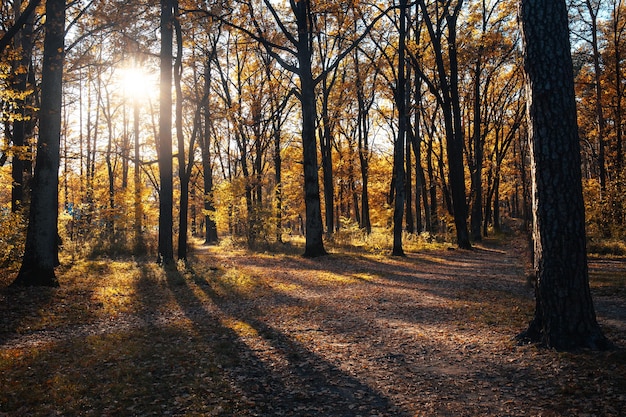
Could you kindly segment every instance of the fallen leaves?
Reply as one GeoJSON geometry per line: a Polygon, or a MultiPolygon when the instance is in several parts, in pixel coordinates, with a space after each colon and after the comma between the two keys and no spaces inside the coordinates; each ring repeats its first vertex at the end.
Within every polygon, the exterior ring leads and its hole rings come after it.
{"type": "MultiPolygon", "coordinates": [[[[149,263],[126,261],[81,263],[63,272],[62,288],[38,293],[3,291],[0,321],[0,415],[55,415],[324,416],[443,416],[456,415],[513,416],[618,415],[626,406],[626,355],[622,352],[563,354],[530,346],[516,346],[511,338],[524,326],[532,310],[532,296],[524,284],[520,254],[507,247],[469,251],[440,250],[413,254],[401,259],[365,254],[341,254],[312,260],[293,255],[256,255],[244,251],[222,252],[219,248],[203,249],[186,269],[165,272],[149,263]]],[[[618,344],[625,342],[623,298],[619,303],[605,302],[599,312],[618,344]]],[[[610,274],[601,274],[601,290],[613,297],[620,297],[611,278],[620,273],[613,260],[610,274]]]]}

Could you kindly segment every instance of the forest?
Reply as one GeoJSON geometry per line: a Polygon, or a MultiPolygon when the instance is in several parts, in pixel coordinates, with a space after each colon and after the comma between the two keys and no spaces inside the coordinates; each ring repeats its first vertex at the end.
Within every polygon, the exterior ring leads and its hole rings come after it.
{"type": "Polygon", "coordinates": [[[626,115],[626,5],[620,0],[396,0],[392,1],[260,0],[3,0],[0,6],[0,366],[0,415],[213,415],[236,416],[619,415],[626,406],[626,192],[624,126],[626,115]]]}

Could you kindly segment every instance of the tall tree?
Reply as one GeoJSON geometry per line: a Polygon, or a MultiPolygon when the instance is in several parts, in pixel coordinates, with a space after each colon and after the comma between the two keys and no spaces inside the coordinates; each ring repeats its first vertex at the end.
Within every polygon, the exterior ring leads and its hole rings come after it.
{"type": "MultiPolygon", "coordinates": [[[[33,94],[29,92],[29,79],[32,75],[32,52],[34,40],[34,27],[35,14],[27,9],[22,12],[22,1],[16,0],[13,5],[16,21],[24,20],[23,29],[14,35],[14,49],[19,52],[20,58],[14,62],[13,71],[13,83],[16,97],[15,104],[17,116],[13,122],[11,139],[12,145],[12,177],[13,183],[12,187],[11,210],[16,212],[27,203],[30,184],[30,177],[32,169],[32,163],[29,150],[28,139],[32,134],[34,127],[34,118],[29,108],[33,106],[33,94]],[[25,13],[29,13],[25,21],[23,17],[25,13]]],[[[28,7],[39,2],[33,1],[28,7]]]]}
{"type": "Polygon", "coordinates": [[[572,62],[570,50],[567,9],[565,0],[522,0],[520,12],[524,43],[524,64],[527,86],[527,110],[530,128],[529,139],[532,159],[534,268],[537,276],[535,292],[536,300],[535,315],[527,330],[517,337],[521,339],[540,342],[548,347],[563,350],[583,348],[600,349],[609,345],[597,323],[589,286],[586,249],[584,204],[582,195],[580,146],[578,133],[572,62]]]}
{"type": "Polygon", "coordinates": [[[429,90],[434,94],[440,103],[444,118],[444,123],[446,138],[446,147],[448,163],[448,173],[452,210],[456,229],[457,243],[460,248],[471,249],[467,222],[468,209],[466,200],[465,177],[463,161],[463,153],[464,133],[462,127],[462,117],[459,94],[459,78],[457,40],[457,24],[464,0],[444,0],[441,8],[436,1],[434,12],[430,10],[425,0],[417,0],[427,28],[435,57],[438,87],[422,71],[417,72],[429,86],[429,90]],[[447,41],[447,58],[443,53],[447,41]]]}
{"type": "Polygon", "coordinates": [[[289,36],[296,48],[296,54],[299,66],[295,72],[299,75],[301,89],[299,97],[302,105],[302,139],[305,186],[306,222],[306,231],[305,256],[314,257],[327,254],[322,241],[323,228],[321,214],[315,129],[316,117],[315,87],[316,83],[312,71],[312,55],[313,19],[311,11],[311,2],[307,0],[290,0],[291,7],[296,19],[298,37],[289,36]]]}
{"type": "Polygon", "coordinates": [[[160,182],[158,260],[165,265],[174,263],[173,244],[173,184],[172,141],[172,90],[173,68],[172,64],[173,56],[173,13],[175,0],[161,0],[161,18],[160,23],[161,41],[160,64],[160,96],[159,119],[159,134],[158,155],[160,182]]]}
{"type": "Polygon", "coordinates": [[[393,231],[393,244],[392,255],[399,256],[404,256],[402,244],[402,225],[406,191],[405,186],[405,144],[408,125],[408,115],[406,103],[406,92],[407,88],[406,71],[406,63],[405,54],[407,31],[407,0],[400,0],[399,21],[398,71],[398,77],[395,92],[395,99],[398,112],[398,129],[397,136],[394,146],[394,161],[393,178],[395,194],[394,198],[393,231]]]}
{"type": "Polygon", "coordinates": [[[207,97],[202,114],[204,123],[203,127],[204,131],[199,135],[199,142],[201,150],[204,196],[203,201],[203,205],[205,216],[205,244],[215,244],[218,240],[217,226],[213,214],[215,211],[213,193],[213,169],[211,155],[211,132],[212,114],[210,104],[208,98],[211,86],[212,77],[211,64],[216,57],[217,39],[217,35],[210,43],[204,69],[204,93],[207,97]]]}
{"type": "Polygon", "coordinates": [[[58,172],[60,161],[61,111],[65,29],[65,0],[47,0],[46,5],[46,16],[41,88],[41,108],[39,114],[39,134],[31,200],[25,250],[20,270],[16,279],[12,285],[27,286],[59,286],[54,269],[58,264],[58,172]]]}

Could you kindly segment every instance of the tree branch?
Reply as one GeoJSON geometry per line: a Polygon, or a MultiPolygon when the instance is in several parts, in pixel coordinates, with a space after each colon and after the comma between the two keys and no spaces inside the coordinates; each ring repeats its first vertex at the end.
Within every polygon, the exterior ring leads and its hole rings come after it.
{"type": "Polygon", "coordinates": [[[31,14],[32,14],[41,1],[42,0],[31,0],[28,5],[12,27],[0,38],[0,54],[7,47],[14,37],[22,28],[26,23],[31,14]]]}

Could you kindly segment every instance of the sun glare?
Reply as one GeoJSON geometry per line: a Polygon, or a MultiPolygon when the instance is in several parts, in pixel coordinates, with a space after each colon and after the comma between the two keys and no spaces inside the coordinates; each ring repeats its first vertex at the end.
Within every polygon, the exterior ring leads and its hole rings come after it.
{"type": "Polygon", "coordinates": [[[140,67],[125,67],[119,69],[118,83],[123,95],[127,98],[141,102],[148,100],[154,93],[154,86],[152,80],[152,74],[140,67]]]}

